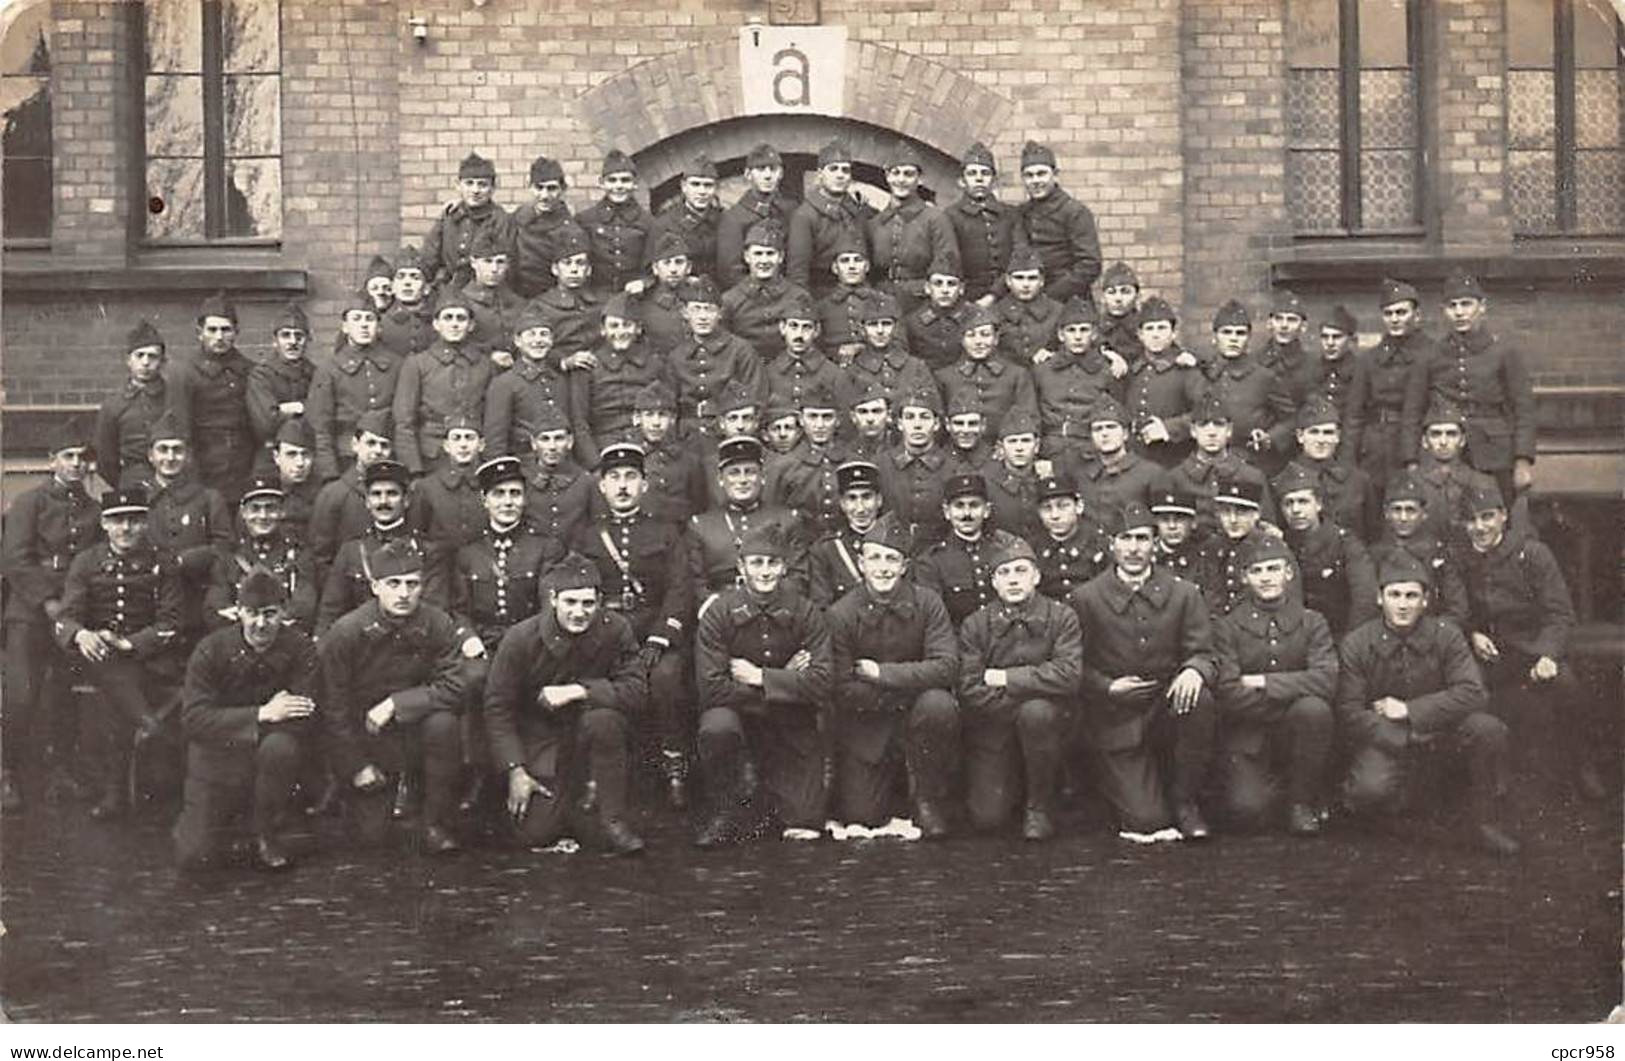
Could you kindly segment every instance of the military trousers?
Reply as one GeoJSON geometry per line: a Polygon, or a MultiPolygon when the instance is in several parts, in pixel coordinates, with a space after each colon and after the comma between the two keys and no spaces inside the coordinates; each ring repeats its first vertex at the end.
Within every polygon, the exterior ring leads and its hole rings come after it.
{"type": "Polygon", "coordinates": [[[1288,803],[1312,805],[1319,800],[1334,732],[1332,707],[1321,697],[1304,696],[1282,705],[1274,721],[1226,724],[1222,740],[1224,806],[1229,820],[1246,829],[1262,825],[1283,790],[1288,803]]]}
{"type": "Polygon", "coordinates": [[[228,848],[246,809],[254,836],[270,838],[287,818],[301,764],[301,746],[298,737],[289,732],[272,732],[262,736],[255,747],[249,775],[233,781],[201,777],[189,772],[185,782],[182,811],[172,830],[177,864],[184,869],[202,868],[216,861],[228,848]]]}
{"type": "Polygon", "coordinates": [[[1046,811],[1052,809],[1068,723],[1067,712],[1060,703],[1044,697],[1018,701],[1009,701],[987,708],[966,710],[962,719],[967,804],[973,828],[990,829],[1004,825],[1019,804],[1046,811]]]}
{"type": "Polygon", "coordinates": [[[141,661],[125,655],[117,655],[98,663],[79,658],[73,665],[96,689],[99,695],[97,716],[90,727],[88,744],[105,789],[122,791],[128,783],[134,737],[142,721],[171,714],[170,708],[177,695],[179,679],[171,653],[141,661]]]}
{"type": "Polygon", "coordinates": [[[875,826],[885,824],[892,815],[899,766],[906,768],[914,800],[939,802],[948,796],[953,765],[958,755],[960,732],[959,712],[953,695],[944,689],[929,689],[880,710],[844,713],[836,730],[835,815],[842,822],[875,826]]]}
{"type": "Polygon", "coordinates": [[[743,715],[731,707],[711,707],[699,715],[697,745],[702,781],[711,801],[720,809],[750,795],[749,775],[757,772],[773,807],[785,827],[821,829],[824,821],[825,787],[823,747],[816,708],[812,705],[775,704],[767,715],[743,715]]]}
{"type": "MultiPolygon", "coordinates": [[[[450,828],[455,820],[461,764],[461,723],[458,715],[450,710],[435,710],[413,723],[393,722],[377,735],[363,735],[360,741],[362,758],[395,779],[404,772],[414,772],[421,766],[423,781],[423,824],[450,828]]],[[[339,779],[347,791],[346,814],[355,833],[367,844],[381,843],[387,835],[395,788],[391,783],[367,793],[355,789],[352,777],[339,779]]]]}
{"type": "Polygon", "coordinates": [[[1466,762],[1472,813],[1478,822],[1493,822],[1499,817],[1499,803],[1507,787],[1508,730],[1504,722],[1487,712],[1473,712],[1449,731],[1416,738],[1406,723],[1384,720],[1373,715],[1354,726],[1350,763],[1342,789],[1345,804],[1355,813],[1392,814],[1404,808],[1408,780],[1418,773],[1435,771],[1440,759],[1455,758],[1466,762]]]}
{"type": "Polygon", "coordinates": [[[57,767],[65,769],[68,764],[60,760],[74,751],[77,706],[72,697],[69,663],[51,636],[43,617],[39,622],[13,620],[4,624],[4,670],[0,692],[0,745],[5,773],[12,777],[26,799],[40,795],[48,770],[47,748],[58,758],[57,767]]]}
{"type": "Polygon", "coordinates": [[[1165,695],[1158,695],[1142,718],[1139,740],[1122,747],[1096,746],[1094,761],[1098,790],[1115,811],[1121,829],[1139,832],[1153,832],[1173,825],[1173,808],[1197,801],[1206,782],[1215,752],[1218,718],[1215,700],[1210,690],[1204,686],[1191,710],[1182,715],[1174,713],[1165,695]]]}
{"type": "Polygon", "coordinates": [[[527,748],[526,770],[549,790],[533,797],[519,820],[508,817],[513,842],[529,847],[545,846],[585,825],[589,828],[593,814],[603,819],[619,819],[625,816],[628,807],[629,745],[630,728],[623,714],[611,708],[590,708],[581,712],[563,748],[527,748]]]}

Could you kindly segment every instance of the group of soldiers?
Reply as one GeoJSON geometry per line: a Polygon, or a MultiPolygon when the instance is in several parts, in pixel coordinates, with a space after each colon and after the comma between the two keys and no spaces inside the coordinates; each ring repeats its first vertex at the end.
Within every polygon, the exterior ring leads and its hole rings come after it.
{"type": "Polygon", "coordinates": [[[636,200],[637,169],[620,151],[605,158],[600,202],[572,216],[559,163],[542,156],[529,169],[533,199],[510,214],[493,201],[494,167],[473,153],[458,168],[458,192],[418,248],[373,263],[328,349],[296,305],[277,317],[263,361],[239,352],[236,310],[220,295],[197,311],[197,349],[175,357],[145,321],[128,335],[128,382],[102,406],[92,439],[67,431],[51,443],[49,481],[13,501],[5,521],[5,803],[11,813],[76,780],[71,683],[98,690],[81,752],[95,767],[94,818],[111,821],[131,807],[131,755],[172,740],[187,758],[176,854],[186,867],[220,862],[242,837],[260,866],[287,867],[290,816],[341,809],[357,836],[375,841],[415,816],[425,851],[454,852],[475,824],[532,848],[579,836],[620,854],[642,849],[628,804],[641,766],[675,809],[692,809],[703,848],[765,834],[814,840],[827,826],[943,838],[964,824],[1049,839],[1058,799],[1093,786],[1131,842],[1207,838],[1211,824],[1318,834],[1331,813],[1389,815],[1405,804],[1409,777],[1442,756],[1467,765],[1470,840],[1501,855],[1519,850],[1503,819],[1511,744],[1552,748],[1550,770],[1598,787],[1582,724],[1552,716],[1581,702],[1565,650],[1574,615],[1558,564],[1527,518],[1536,424],[1520,354],[1487,329],[1488,298],[1470,276],[1446,283],[1442,341],[1423,334],[1421,296],[1402,281],[1381,286],[1382,341],[1359,353],[1354,316],[1338,306],[1309,339],[1305,308],[1289,293],[1274,300],[1261,346],[1239,301],[1216,310],[1210,349],[1182,350],[1174,311],[1120,262],[1103,271],[1092,213],[1061,188],[1050,149],[1029,142],[1019,158],[1026,203],[1000,202],[994,156],[978,143],[964,155],[958,201],[942,208],[919,197],[920,161],[904,142],[884,162],[891,203],[877,213],[852,190],[851,152],[826,145],[804,201],[781,195],[782,159],[764,143],[745,160],[749,191],[724,210],[712,162],[695,158],[672,205],[653,216],[636,200]],[[87,493],[93,459],[106,491],[87,493]]]}

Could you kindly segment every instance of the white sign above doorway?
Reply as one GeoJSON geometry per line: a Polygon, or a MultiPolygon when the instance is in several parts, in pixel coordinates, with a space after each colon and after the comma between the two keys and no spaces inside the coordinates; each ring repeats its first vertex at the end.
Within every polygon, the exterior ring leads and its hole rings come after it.
{"type": "Polygon", "coordinates": [[[744,114],[806,113],[840,116],[845,114],[845,75],[847,32],[845,27],[819,27],[749,25],[740,30],[740,63],[744,114]]]}

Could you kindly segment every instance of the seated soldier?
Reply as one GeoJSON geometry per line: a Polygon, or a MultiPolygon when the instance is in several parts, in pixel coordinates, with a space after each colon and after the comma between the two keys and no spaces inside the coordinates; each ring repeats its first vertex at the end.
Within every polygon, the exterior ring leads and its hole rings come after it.
{"type": "Polygon", "coordinates": [[[992,552],[990,582],[997,597],[965,620],[960,630],[959,695],[961,704],[967,800],[973,827],[990,830],[1004,825],[1023,796],[1022,836],[1028,841],[1046,841],[1054,835],[1052,815],[1070,705],[1078,685],[1083,659],[1081,629],[1071,608],[1038,594],[1039,573],[1032,548],[1023,539],[1008,537],[992,552]]]}
{"type": "Polygon", "coordinates": [[[282,578],[255,566],[235,586],[230,598],[235,624],[204,637],[188,662],[182,696],[181,725],[188,742],[184,805],[173,831],[177,862],[186,870],[210,865],[224,855],[235,823],[247,805],[255,842],[254,857],[260,869],[283,870],[292,865],[278,835],[288,816],[302,757],[317,736],[318,659],[313,639],[289,624],[289,596],[282,578]]]}
{"type": "Polygon", "coordinates": [[[1431,587],[1431,572],[1408,554],[1400,554],[1379,572],[1381,616],[1353,630],[1340,645],[1340,679],[1336,705],[1339,728],[1351,753],[1342,795],[1346,807],[1356,815],[1396,815],[1404,808],[1407,778],[1414,772],[1436,772],[1440,755],[1466,759],[1470,789],[1472,837],[1477,845],[1496,855],[1515,856],[1521,847],[1501,825],[1501,804],[1507,784],[1507,726],[1488,711],[1488,695],[1466,637],[1449,623],[1427,613],[1431,587]]]}
{"type": "Polygon", "coordinates": [[[407,523],[422,539],[427,548],[425,563],[442,581],[448,577],[458,550],[479,536],[487,520],[477,475],[484,444],[479,421],[460,413],[448,418],[442,443],[443,459],[437,467],[412,484],[407,510],[407,523]]]}
{"type": "Polygon", "coordinates": [[[1024,365],[1006,360],[997,354],[999,324],[994,312],[974,306],[965,316],[961,338],[961,355],[954,363],[936,372],[936,378],[949,406],[954,407],[957,396],[964,395],[971,406],[982,413],[985,423],[998,424],[1009,409],[1018,405],[1036,411],[1038,406],[1031,373],[1024,365]]]}
{"type": "Polygon", "coordinates": [[[1337,639],[1375,615],[1377,594],[1371,560],[1360,540],[1344,528],[1325,519],[1320,487],[1309,474],[1292,465],[1276,481],[1280,494],[1286,542],[1296,558],[1303,602],[1308,608],[1321,614],[1326,620],[1337,639]]]}
{"type": "Polygon", "coordinates": [[[1510,526],[1507,505],[1492,479],[1467,494],[1461,510],[1468,547],[1461,553],[1470,608],[1464,628],[1482,669],[1491,699],[1490,711],[1508,724],[1517,746],[1532,750],[1548,784],[1571,776],[1582,793],[1595,799],[1605,794],[1597,768],[1609,728],[1594,706],[1601,697],[1583,693],[1566,654],[1576,619],[1568,588],[1552,549],[1537,539],[1510,526]]]}
{"type": "Polygon", "coordinates": [[[210,629],[237,623],[236,598],[239,585],[249,572],[258,570],[274,578],[281,585],[285,599],[278,604],[281,620],[307,634],[314,630],[318,590],[311,550],[285,530],[283,489],[272,479],[257,477],[249,482],[238,504],[238,538],[231,545],[219,546],[213,560],[203,604],[204,623],[210,629]]]}
{"type": "Polygon", "coordinates": [[[393,541],[369,552],[367,569],[372,599],[343,614],[322,637],[319,646],[328,754],[341,778],[350,779],[345,812],[364,843],[382,842],[391,816],[390,779],[420,768],[424,776],[423,849],[430,854],[446,854],[461,847],[453,832],[461,757],[458,711],[465,696],[461,663],[477,640],[440,608],[425,601],[424,554],[409,541],[393,541]]]}
{"type": "Polygon", "coordinates": [[[670,802],[677,811],[686,808],[689,746],[694,725],[686,697],[690,667],[689,640],[694,613],[693,588],[680,562],[689,548],[682,523],[650,513],[644,503],[649,484],[645,471],[645,454],[640,447],[623,441],[604,448],[597,476],[597,489],[608,511],[581,527],[573,544],[576,551],[598,566],[601,606],[625,617],[640,645],[637,663],[647,685],[647,713],[634,719],[640,746],[658,758],[658,770],[670,802]]]}
{"type": "Polygon", "coordinates": [[[1240,827],[1257,827],[1267,819],[1277,792],[1274,765],[1284,764],[1288,831],[1299,837],[1319,834],[1321,821],[1317,805],[1334,733],[1331,703],[1337,685],[1337,653],[1330,630],[1321,614],[1305,607],[1286,592],[1294,574],[1292,553],[1278,536],[1257,533],[1250,538],[1244,554],[1247,599],[1216,621],[1214,630],[1219,669],[1215,695],[1220,713],[1225,803],[1230,818],[1240,827]]]}
{"type": "Polygon", "coordinates": [[[692,515],[706,508],[709,498],[707,478],[698,453],[675,436],[676,414],[675,395],[665,381],[657,380],[645,386],[634,401],[633,424],[635,429],[633,440],[644,452],[644,476],[648,487],[641,506],[655,517],[685,524],[692,515]]]}
{"type": "Polygon", "coordinates": [[[533,532],[523,524],[526,481],[523,467],[517,457],[507,456],[484,462],[476,471],[484,524],[476,538],[457,548],[448,566],[450,611],[459,624],[475,633],[481,650],[463,663],[466,694],[463,716],[463,763],[470,776],[458,808],[465,814],[480,812],[486,783],[492,772],[482,710],[485,682],[491,656],[508,628],[538,612],[543,603],[541,580],[545,569],[564,555],[564,544],[533,532]]]}
{"type": "Polygon", "coordinates": [[[697,601],[703,602],[709,597],[739,585],[738,548],[744,537],[752,531],[773,524],[782,530],[789,572],[788,580],[799,588],[805,584],[804,558],[800,554],[800,518],[793,510],[763,503],[762,443],[751,436],[738,436],[726,439],[717,447],[717,479],[726,500],[722,506],[696,515],[690,518],[688,569],[697,601]]]}
{"type": "Polygon", "coordinates": [[[1271,482],[1272,493],[1278,502],[1283,498],[1280,481],[1297,471],[1307,472],[1315,482],[1329,521],[1341,526],[1363,543],[1372,538],[1380,523],[1380,495],[1365,471],[1341,461],[1337,456],[1342,434],[1336,407],[1323,398],[1311,398],[1298,412],[1297,444],[1299,452],[1271,482]]]}
{"type": "Polygon", "coordinates": [[[598,835],[610,854],[627,855],[642,851],[645,842],[628,826],[628,745],[631,721],[642,707],[647,690],[634,633],[625,617],[603,607],[598,568],[584,558],[572,554],[546,574],[547,603],[541,612],[509,629],[497,649],[485,685],[484,711],[491,756],[507,777],[507,805],[515,840],[532,848],[544,847],[586,825],[579,815],[595,815],[598,835]]]}
{"type": "Polygon", "coordinates": [[[1213,507],[1214,488],[1221,481],[1228,482],[1249,481],[1260,487],[1260,506],[1263,520],[1276,521],[1276,510],[1264,473],[1256,466],[1238,455],[1231,446],[1233,427],[1230,416],[1217,396],[1208,395],[1191,414],[1191,435],[1195,449],[1168,473],[1168,484],[1193,498],[1197,504],[1199,521],[1203,530],[1209,532],[1218,529],[1213,507]]]}
{"type": "Polygon", "coordinates": [[[769,797],[769,814],[783,826],[783,839],[816,840],[821,832],[827,775],[821,733],[830,702],[830,640],[822,615],[785,577],[793,548],[779,528],[771,525],[748,530],[738,548],[739,587],[727,589],[700,611],[697,637],[697,678],[701,710],[697,740],[702,781],[713,808],[695,843],[710,848],[736,839],[753,824],[738,811],[752,805],[759,762],[761,781],[769,797]]]}
{"type": "Polygon", "coordinates": [[[1198,586],[1213,618],[1225,614],[1238,605],[1246,595],[1242,552],[1249,537],[1261,524],[1261,487],[1255,482],[1219,482],[1215,487],[1214,510],[1218,526],[1217,532],[1206,535],[1199,545],[1191,580],[1198,586]]]}
{"type": "MultiPolygon", "coordinates": [[[[321,638],[337,619],[366,603],[372,596],[370,585],[375,579],[369,567],[372,554],[386,544],[397,543],[408,545],[426,559],[429,553],[426,544],[407,522],[407,493],[410,475],[403,465],[388,459],[371,464],[363,475],[366,501],[371,523],[363,532],[342,544],[326,574],[317,612],[316,633],[321,638]]],[[[419,578],[422,593],[439,607],[445,603],[444,573],[438,566],[429,565],[419,578]]]]}
{"type": "Polygon", "coordinates": [[[900,764],[906,767],[919,826],[926,839],[943,839],[950,829],[944,806],[950,794],[950,771],[957,756],[959,720],[954,696],[959,660],[954,629],[939,596],[905,579],[912,543],[905,527],[887,515],[862,532],[857,563],[861,581],[829,608],[826,619],[830,634],[836,744],[834,814],[836,821],[874,826],[890,821],[900,764]]]}
{"type": "Polygon", "coordinates": [[[533,461],[525,497],[525,521],[533,532],[564,542],[570,541],[579,527],[590,518],[593,483],[591,476],[570,457],[574,444],[574,436],[564,411],[555,405],[537,408],[532,444],[533,461]]]}
{"type": "Polygon", "coordinates": [[[354,462],[335,480],[324,484],[318,494],[311,514],[309,537],[317,567],[317,576],[323,578],[343,542],[364,532],[371,522],[365,483],[366,472],[373,465],[390,459],[392,451],[391,428],[388,411],[379,409],[365,413],[357,420],[350,441],[354,462]]]}
{"type": "Polygon", "coordinates": [[[1078,482],[1086,506],[1093,511],[1103,511],[1132,503],[1146,505],[1167,475],[1160,464],[1127,448],[1129,415],[1121,404],[1109,396],[1102,396],[1088,419],[1091,440],[1094,450],[1093,459],[1081,464],[1074,463],[1071,469],[1078,482]]]}
{"type": "Polygon", "coordinates": [[[936,440],[942,412],[940,397],[935,388],[902,398],[898,418],[900,444],[883,452],[876,462],[881,471],[881,484],[885,508],[909,528],[918,549],[938,539],[948,531],[943,512],[943,489],[948,478],[954,474],[948,454],[936,440]]]}
{"type": "Polygon", "coordinates": [[[991,513],[986,482],[980,475],[961,475],[948,480],[943,489],[942,516],[952,532],[945,538],[932,543],[917,555],[916,577],[920,584],[932,590],[942,597],[956,628],[977,610],[995,601],[996,597],[991,578],[997,557],[1019,536],[986,526],[991,513]]]}
{"type": "Polygon", "coordinates": [[[1434,583],[1435,614],[1452,622],[1464,632],[1468,631],[1469,604],[1456,550],[1433,534],[1429,527],[1428,492],[1413,471],[1401,470],[1391,477],[1385,490],[1383,511],[1385,526],[1383,533],[1367,550],[1374,569],[1380,569],[1398,550],[1408,553],[1430,569],[1434,583]]]}
{"type": "Polygon", "coordinates": [[[519,354],[511,371],[500,373],[491,380],[485,400],[483,431],[488,457],[512,455],[527,458],[537,410],[553,403],[570,413],[574,412],[565,374],[551,357],[554,347],[552,319],[535,307],[526,307],[514,325],[513,347],[519,354]]]}
{"type": "Polygon", "coordinates": [[[1096,521],[1087,514],[1076,483],[1067,472],[1039,480],[1036,509],[1038,528],[1032,538],[1041,577],[1039,592],[1055,600],[1065,600],[1074,588],[1081,586],[1105,569],[1110,559],[1109,544],[1096,521]]]}
{"type": "Polygon", "coordinates": [[[1034,411],[1018,407],[1007,413],[998,428],[998,442],[994,457],[979,470],[987,485],[993,526],[1031,540],[1039,529],[1036,522],[1039,479],[1035,464],[1038,453],[1038,418],[1034,411]]]}
{"type": "Polygon", "coordinates": [[[1011,253],[1004,275],[1006,293],[993,305],[992,310],[999,322],[998,354],[1007,362],[1029,368],[1042,363],[1052,357],[1056,346],[1063,305],[1044,293],[1045,281],[1042,263],[1037,253],[1028,246],[1018,246],[1011,253]]]}
{"type": "Polygon", "coordinates": [[[1153,552],[1153,563],[1188,581],[1198,582],[1202,561],[1204,542],[1197,526],[1196,500],[1176,485],[1154,495],[1148,508],[1156,522],[1156,541],[1153,552]]]}
{"type": "Polygon", "coordinates": [[[214,558],[220,548],[229,547],[234,534],[229,508],[220,492],[203,484],[196,474],[193,453],[173,415],[166,413],[151,426],[151,444],[148,455],[152,476],[146,486],[149,503],[145,533],[155,548],[178,559],[184,593],[179,637],[187,653],[205,630],[203,603],[214,558]]]}
{"type": "Polygon", "coordinates": [[[1121,379],[1128,369],[1123,360],[1096,343],[1095,328],[1098,314],[1092,302],[1076,297],[1063,307],[1057,321],[1056,354],[1034,365],[1032,371],[1042,424],[1044,454],[1052,461],[1067,460],[1081,464],[1091,457],[1090,418],[1098,402],[1106,396],[1121,402],[1124,388],[1121,379]]]}
{"type": "Polygon", "coordinates": [[[946,408],[947,453],[951,464],[950,474],[961,475],[980,474],[984,466],[995,458],[996,441],[989,436],[998,423],[989,423],[974,392],[964,391],[952,396],[946,408]]]}
{"type": "Polygon", "coordinates": [[[925,362],[912,355],[900,327],[898,303],[892,296],[882,293],[869,300],[861,310],[863,345],[845,367],[841,392],[847,398],[873,384],[892,402],[920,388],[936,386],[934,375],[925,362]]]}
{"type": "Polygon", "coordinates": [[[1101,792],[1119,816],[1120,837],[1136,842],[1206,839],[1211,833],[1198,803],[1209,772],[1216,737],[1217,715],[1211,687],[1217,673],[1207,606],[1196,587],[1151,564],[1154,520],[1144,506],[1132,505],[1106,514],[1103,527],[1111,536],[1114,566],[1072,593],[1071,604],[1089,637],[1085,640],[1081,690],[1084,735],[1095,753],[1101,792]],[[1159,759],[1173,762],[1165,787],[1159,759]]]}
{"type": "Polygon", "coordinates": [[[818,608],[827,608],[863,582],[858,561],[864,536],[875,523],[882,508],[878,466],[864,461],[849,461],[836,468],[836,484],[843,524],[830,531],[812,545],[807,554],[810,598],[818,608]]]}
{"type": "Polygon", "coordinates": [[[128,811],[129,774],[132,743],[157,737],[172,706],[185,664],[179,637],[184,599],[179,560],[155,547],[147,536],[148,499],[142,487],[105,492],[100,501],[102,541],[80,552],[69,567],[54,628],[55,639],[100,693],[98,717],[91,721],[96,769],[105,789],[89,813],[97,820],[113,820],[128,811]]]}
{"type": "Polygon", "coordinates": [[[302,416],[289,419],[282,424],[272,442],[270,452],[271,470],[267,474],[283,492],[283,527],[289,536],[308,548],[311,544],[310,529],[316,502],[323,485],[314,474],[314,433],[308,420],[302,416]]]}

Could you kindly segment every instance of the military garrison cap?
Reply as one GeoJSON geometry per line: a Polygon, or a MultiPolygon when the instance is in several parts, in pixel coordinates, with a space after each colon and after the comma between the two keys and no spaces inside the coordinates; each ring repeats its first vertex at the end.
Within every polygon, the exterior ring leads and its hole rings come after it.
{"type": "Polygon", "coordinates": [[[421,572],[425,566],[423,554],[414,542],[410,540],[389,542],[368,554],[363,538],[360,546],[365,572],[370,580],[377,581],[392,577],[421,572]]]}
{"type": "Polygon", "coordinates": [[[543,580],[547,587],[554,592],[601,587],[601,574],[597,566],[581,553],[573,551],[567,554],[545,572],[543,580]]]}
{"type": "Polygon", "coordinates": [[[125,345],[126,354],[138,349],[157,346],[161,351],[165,350],[165,342],[161,334],[149,321],[141,320],[127,334],[125,345]]]}
{"type": "MultiPolygon", "coordinates": [[[[1220,306],[1215,313],[1212,324],[1214,330],[1226,327],[1238,326],[1251,328],[1251,321],[1250,314],[1246,307],[1236,299],[1230,299],[1220,306]]],[[[1146,318],[1142,315],[1142,321],[1146,318]]]]}
{"type": "Polygon", "coordinates": [[[288,600],[288,589],[282,581],[263,566],[255,565],[236,585],[236,602],[242,609],[256,610],[283,604],[288,600]]]}
{"type": "Polygon", "coordinates": [[[1139,279],[1133,269],[1124,262],[1116,261],[1107,267],[1101,278],[1102,287],[1125,286],[1131,286],[1137,289],[1141,286],[1139,279]]]}
{"type": "Polygon", "coordinates": [[[459,180],[482,178],[495,181],[497,175],[493,163],[476,152],[470,152],[459,164],[457,176],[459,180]]]}

